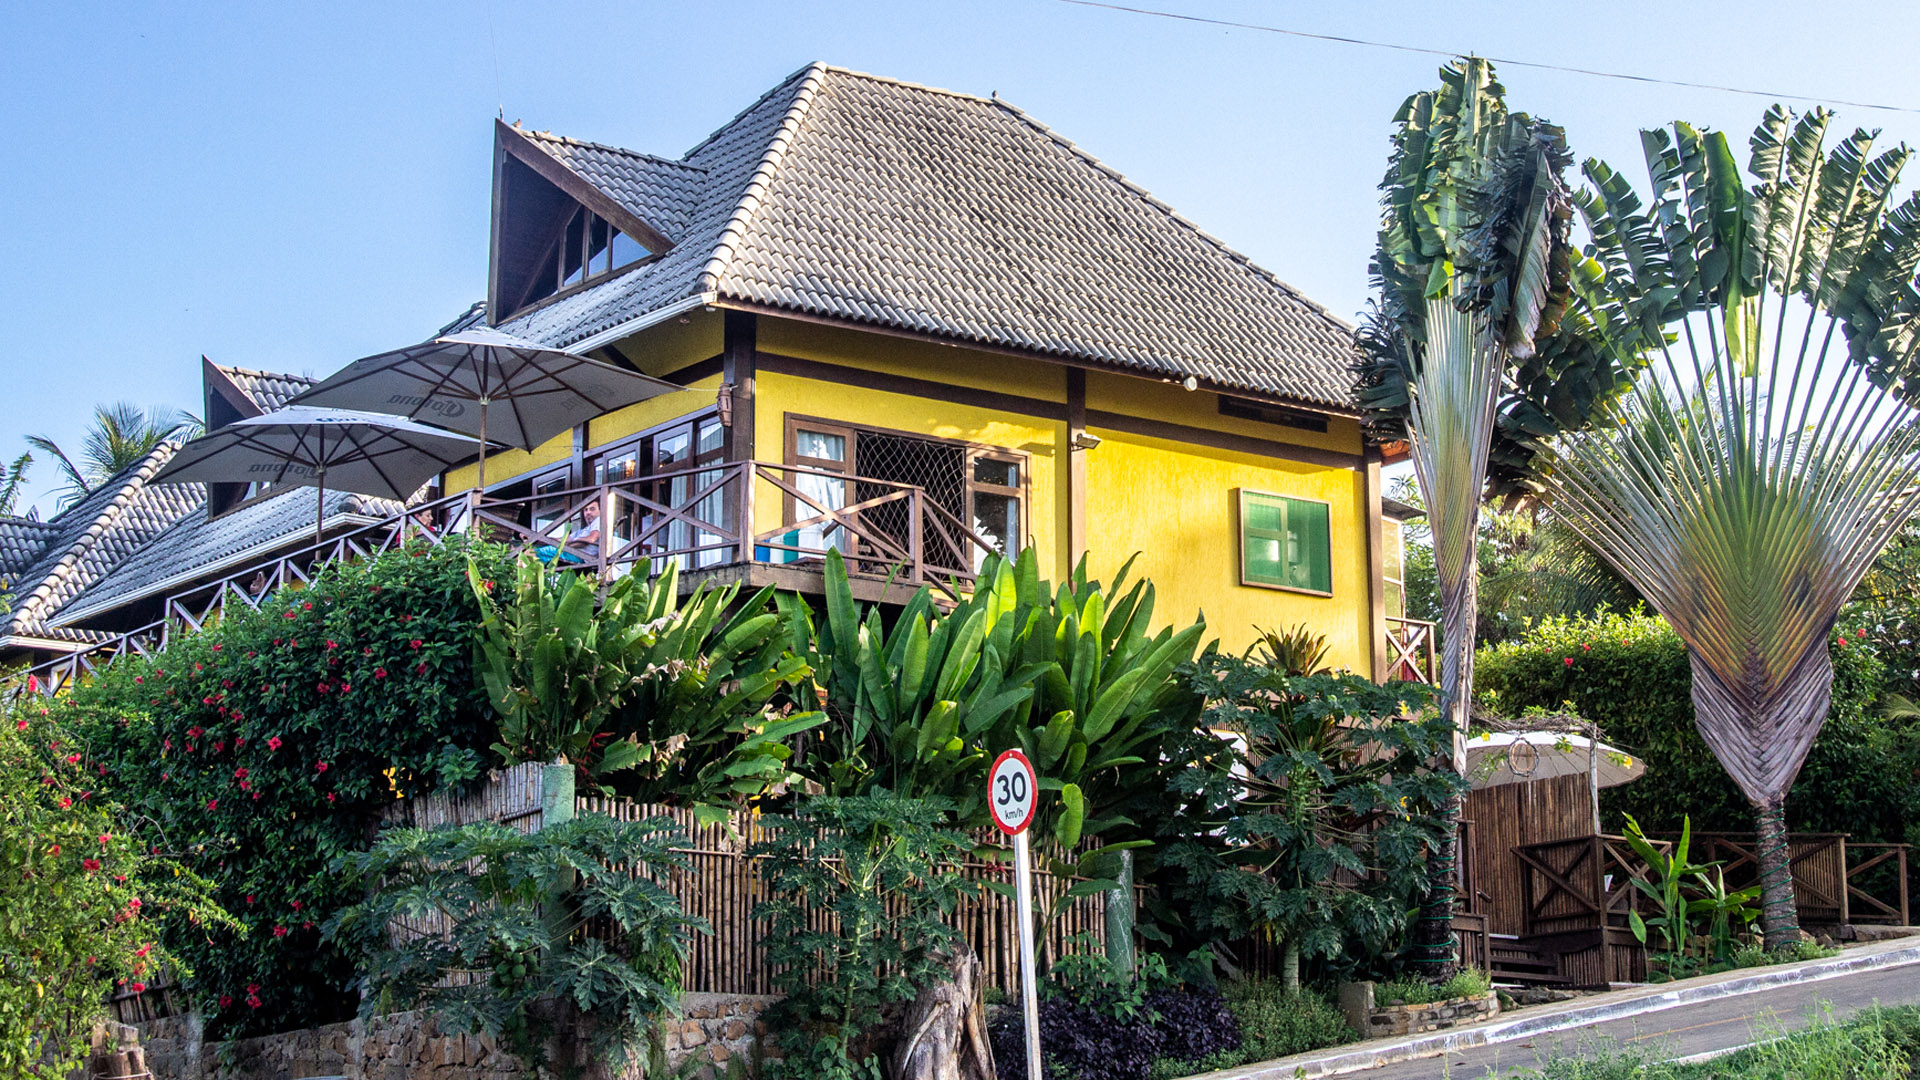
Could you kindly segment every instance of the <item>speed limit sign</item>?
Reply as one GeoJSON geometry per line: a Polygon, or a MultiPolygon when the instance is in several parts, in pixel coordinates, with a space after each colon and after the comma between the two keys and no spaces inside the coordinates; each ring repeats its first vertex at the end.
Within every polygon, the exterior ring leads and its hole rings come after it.
{"type": "Polygon", "coordinates": [[[1033,819],[1037,796],[1037,780],[1031,763],[1020,749],[1011,749],[1002,753],[993,763],[989,776],[989,804],[994,822],[1003,833],[1014,837],[1024,833],[1033,819]]]}

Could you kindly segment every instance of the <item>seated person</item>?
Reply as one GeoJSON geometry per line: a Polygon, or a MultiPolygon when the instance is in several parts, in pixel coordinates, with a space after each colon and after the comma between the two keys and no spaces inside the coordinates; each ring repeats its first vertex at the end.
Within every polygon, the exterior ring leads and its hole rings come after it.
{"type": "Polygon", "coordinates": [[[536,556],[545,562],[567,565],[579,565],[598,558],[600,550],[600,513],[598,501],[589,503],[582,509],[580,526],[565,537],[564,546],[545,543],[534,548],[536,556]]]}

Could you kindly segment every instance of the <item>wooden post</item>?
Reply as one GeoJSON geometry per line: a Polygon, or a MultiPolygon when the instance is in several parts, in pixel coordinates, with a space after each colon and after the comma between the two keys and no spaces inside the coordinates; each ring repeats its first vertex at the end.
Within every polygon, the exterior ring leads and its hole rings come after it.
{"type": "Polygon", "coordinates": [[[541,769],[541,828],[571,820],[575,815],[575,768],[563,759],[557,760],[541,769]]]}
{"type": "Polygon", "coordinates": [[[1067,368],[1066,373],[1067,421],[1067,459],[1068,519],[1067,523],[1068,563],[1063,578],[1070,577],[1072,570],[1087,553],[1087,484],[1086,451],[1078,446],[1086,431],[1086,372],[1079,368],[1067,368]]]}
{"type": "MultiPolygon", "coordinates": [[[[723,390],[730,398],[730,422],[727,432],[727,461],[748,464],[756,459],[755,430],[757,316],[750,312],[725,310],[723,325],[723,390]]],[[[751,562],[753,557],[755,475],[751,467],[742,469],[731,499],[734,529],[740,538],[736,550],[737,562],[751,562]]]]}
{"type": "Polygon", "coordinates": [[[1370,446],[1366,448],[1362,471],[1367,533],[1369,621],[1371,643],[1369,651],[1374,682],[1383,682],[1387,679],[1392,662],[1386,643],[1387,626],[1384,581],[1384,534],[1382,496],[1382,460],[1379,448],[1370,446]]]}

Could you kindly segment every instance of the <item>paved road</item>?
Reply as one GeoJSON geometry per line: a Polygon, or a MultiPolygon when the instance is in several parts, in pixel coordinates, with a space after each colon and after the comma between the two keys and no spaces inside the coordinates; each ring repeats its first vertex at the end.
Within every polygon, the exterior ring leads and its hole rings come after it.
{"type": "Polygon", "coordinates": [[[1556,1052],[1572,1054],[1593,1043],[1608,1041],[1645,1047],[1661,1058],[1682,1057],[1753,1042],[1775,1031],[1800,1029],[1823,1003],[1831,1006],[1835,1018],[1844,1018],[1873,1004],[1920,1004],[1920,965],[1906,965],[1723,998],[1525,1040],[1491,1046],[1349,1074],[1357,1080],[1426,1080],[1450,1076],[1451,1080],[1477,1080],[1533,1067],[1556,1052]]]}

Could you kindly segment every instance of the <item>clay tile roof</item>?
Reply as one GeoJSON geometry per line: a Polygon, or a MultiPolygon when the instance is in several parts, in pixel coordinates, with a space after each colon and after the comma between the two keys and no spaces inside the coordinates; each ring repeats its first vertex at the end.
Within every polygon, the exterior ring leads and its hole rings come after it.
{"type": "Polygon", "coordinates": [[[1350,413],[1351,327],[1031,117],[1001,100],[964,95],[815,64],[791,76],[677,162],[523,131],[520,135],[586,180],[651,221],[676,224],[675,245],[663,258],[505,321],[508,332],[563,346],[590,339],[673,304],[703,295],[1050,356],[1298,401],[1350,413]]]}
{"type": "Polygon", "coordinates": [[[288,399],[312,386],[315,380],[300,376],[219,365],[219,369],[264,413],[275,411],[284,405],[288,399]]]}

